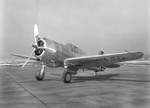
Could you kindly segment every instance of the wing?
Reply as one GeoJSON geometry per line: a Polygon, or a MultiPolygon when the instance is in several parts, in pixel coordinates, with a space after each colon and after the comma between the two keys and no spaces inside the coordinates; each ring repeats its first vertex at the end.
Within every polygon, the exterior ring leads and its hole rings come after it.
{"type": "MultiPolygon", "coordinates": [[[[24,55],[14,54],[10,54],[13,56],[20,57],[18,58],[28,59],[29,57],[24,55]]],[[[34,60],[37,61],[37,58],[31,57],[30,60],[34,60]]]]}
{"type": "Polygon", "coordinates": [[[66,59],[64,63],[68,66],[68,65],[72,65],[80,67],[84,67],[83,66],[86,68],[92,67],[96,67],[101,66],[108,67],[113,64],[125,61],[133,60],[141,58],[143,55],[143,53],[141,52],[123,52],[125,53],[120,53],[106,54],[100,55],[88,56],[78,57],[70,58],[66,59]]]}

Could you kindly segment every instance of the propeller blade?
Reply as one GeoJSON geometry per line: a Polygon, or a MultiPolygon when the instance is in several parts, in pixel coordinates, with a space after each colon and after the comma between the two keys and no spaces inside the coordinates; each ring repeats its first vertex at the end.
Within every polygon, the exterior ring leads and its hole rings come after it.
{"type": "Polygon", "coordinates": [[[34,54],[35,49],[37,49],[38,48],[37,43],[38,37],[39,39],[39,34],[38,25],[36,23],[34,26],[34,44],[32,46],[34,49],[32,51],[31,55],[30,55],[22,66],[22,68],[25,67],[25,66],[29,61],[32,57],[33,52],[34,54]]]}
{"type": "Polygon", "coordinates": [[[23,69],[25,66],[29,61],[32,57],[33,52],[34,54],[34,49],[33,49],[31,54],[22,66],[23,69]]]}
{"type": "Polygon", "coordinates": [[[36,45],[37,43],[37,39],[39,38],[38,35],[39,37],[38,25],[36,23],[34,26],[34,39],[36,45]]]}
{"type": "Polygon", "coordinates": [[[54,53],[58,52],[54,49],[49,47],[46,49],[48,49],[54,53]]]}

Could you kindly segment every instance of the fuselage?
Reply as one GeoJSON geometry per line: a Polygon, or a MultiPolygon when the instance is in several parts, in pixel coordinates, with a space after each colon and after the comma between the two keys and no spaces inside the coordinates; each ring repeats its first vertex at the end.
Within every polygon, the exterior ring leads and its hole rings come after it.
{"type": "Polygon", "coordinates": [[[40,48],[39,48],[34,51],[35,55],[36,58],[40,60],[43,64],[49,67],[63,67],[64,65],[64,60],[67,58],[76,57],[85,55],[85,53],[79,48],[72,44],[68,44],[64,45],[52,40],[50,40],[46,38],[39,38],[37,42],[37,46],[40,47],[44,47],[44,49],[40,48]],[[52,50],[56,50],[56,52],[54,51],[52,50]]]}
{"type": "MultiPolygon", "coordinates": [[[[64,60],[68,58],[77,57],[81,57],[81,58],[85,56],[86,55],[81,49],[76,46],[72,44],[68,44],[64,45],[52,40],[50,40],[46,38],[39,38],[37,42],[37,46],[40,47],[38,48],[34,51],[35,53],[35,57],[40,60],[43,64],[49,67],[64,67],[64,60]],[[39,48],[41,47],[43,47],[43,48],[39,48]]],[[[92,65],[94,65],[96,67],[102,65],[100,64],[105,64],[105,66],[113,67],[116,66],[114,63],[138,59],[142,57],[143,55],[143,53],[141,52],[123,52],[125,53],[121,53],[120,52],[121,56],[117,56],[117,57],[110,54],[108,54],[107,60],[95,61],[94,63],[90,64],[90,62],[86,64],[89,68],[92,65]]],[[[100,55],[94,55],[95,57],[100,55]]],[[[107,55],[106,53],[105,56],[107,55]]],[[[116,54],[118,54],[117,52],[116,54]]]]}

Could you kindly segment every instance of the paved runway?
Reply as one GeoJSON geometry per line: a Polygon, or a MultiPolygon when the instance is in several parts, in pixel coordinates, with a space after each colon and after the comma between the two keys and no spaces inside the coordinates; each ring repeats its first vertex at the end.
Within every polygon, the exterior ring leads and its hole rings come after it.
{"type": "Polygon", "coordinates": [[[75,77],[71,84],[64,84],[61,80],[61,76],[63,69],[60,68],[56,69],[46,69],[46,77],[44,81],[39,82],[35,80],[34,76],[34,72],[39,71],[40,67],[36,66],[28,66],[23,69],[13,66],[6,66],[0,67],[0,108],[149,108],[150,106],[150,91],[149,93],[150,85],[149,73],[150,67],[148,66],[122,66],[121,68],[113,69],[106,69],[105,72],[99,73],[98,77],[94,77],[92,72],[87,71],[83,73],[81,72],[75,77]]]}

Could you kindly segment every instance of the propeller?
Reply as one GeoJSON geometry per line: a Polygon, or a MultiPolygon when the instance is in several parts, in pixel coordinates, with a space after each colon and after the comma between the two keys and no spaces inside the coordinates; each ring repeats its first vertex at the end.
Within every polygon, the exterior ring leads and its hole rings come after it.
{"type": "Polygon", "coordinates": [[[32,51],[31,55],[30,55],[22,66],[22,68],[25,67],[25,66],[29,61],[31,59],[34,52],[35,51],[39,49],[46,50],[47,49],[53,53],[54,53],[58,52],[54,49],[49,47],[47,48],[38,46],[38,43],[37,43],[40,38],[39,35],[38,26],[36,23],[34,26],[34,44],[32,46],[34,49],[32,51]]]}
{"type": "Polygon", "coordinates": [[[36,48],[38,48],[37,43],[37,41],[39,37],[37,36],[39,36],[38,25],[36,23],[34,26],[34,45],[31,46],[36,46],[32,48],[34,48],[31,53],[27,60],[25,62],[22,66],[22,68],[25,67],[26,64],[28,63],[32,56],[36,48]]]}
{"type": "Polygon", "coordinates": [[[22,66],[23,69],[24,67],[27,63],[28,63],[32,56],[34,52],[34,49],[33,49],[31,54],[22,66]]]}
{"type": "Polygon", "coordinates": [[[39,38],[38,35],[39,37],[38,25],[36,23],[34,26],[34,41],[36,46],[37,44],[37,39],[39,38]]]}

